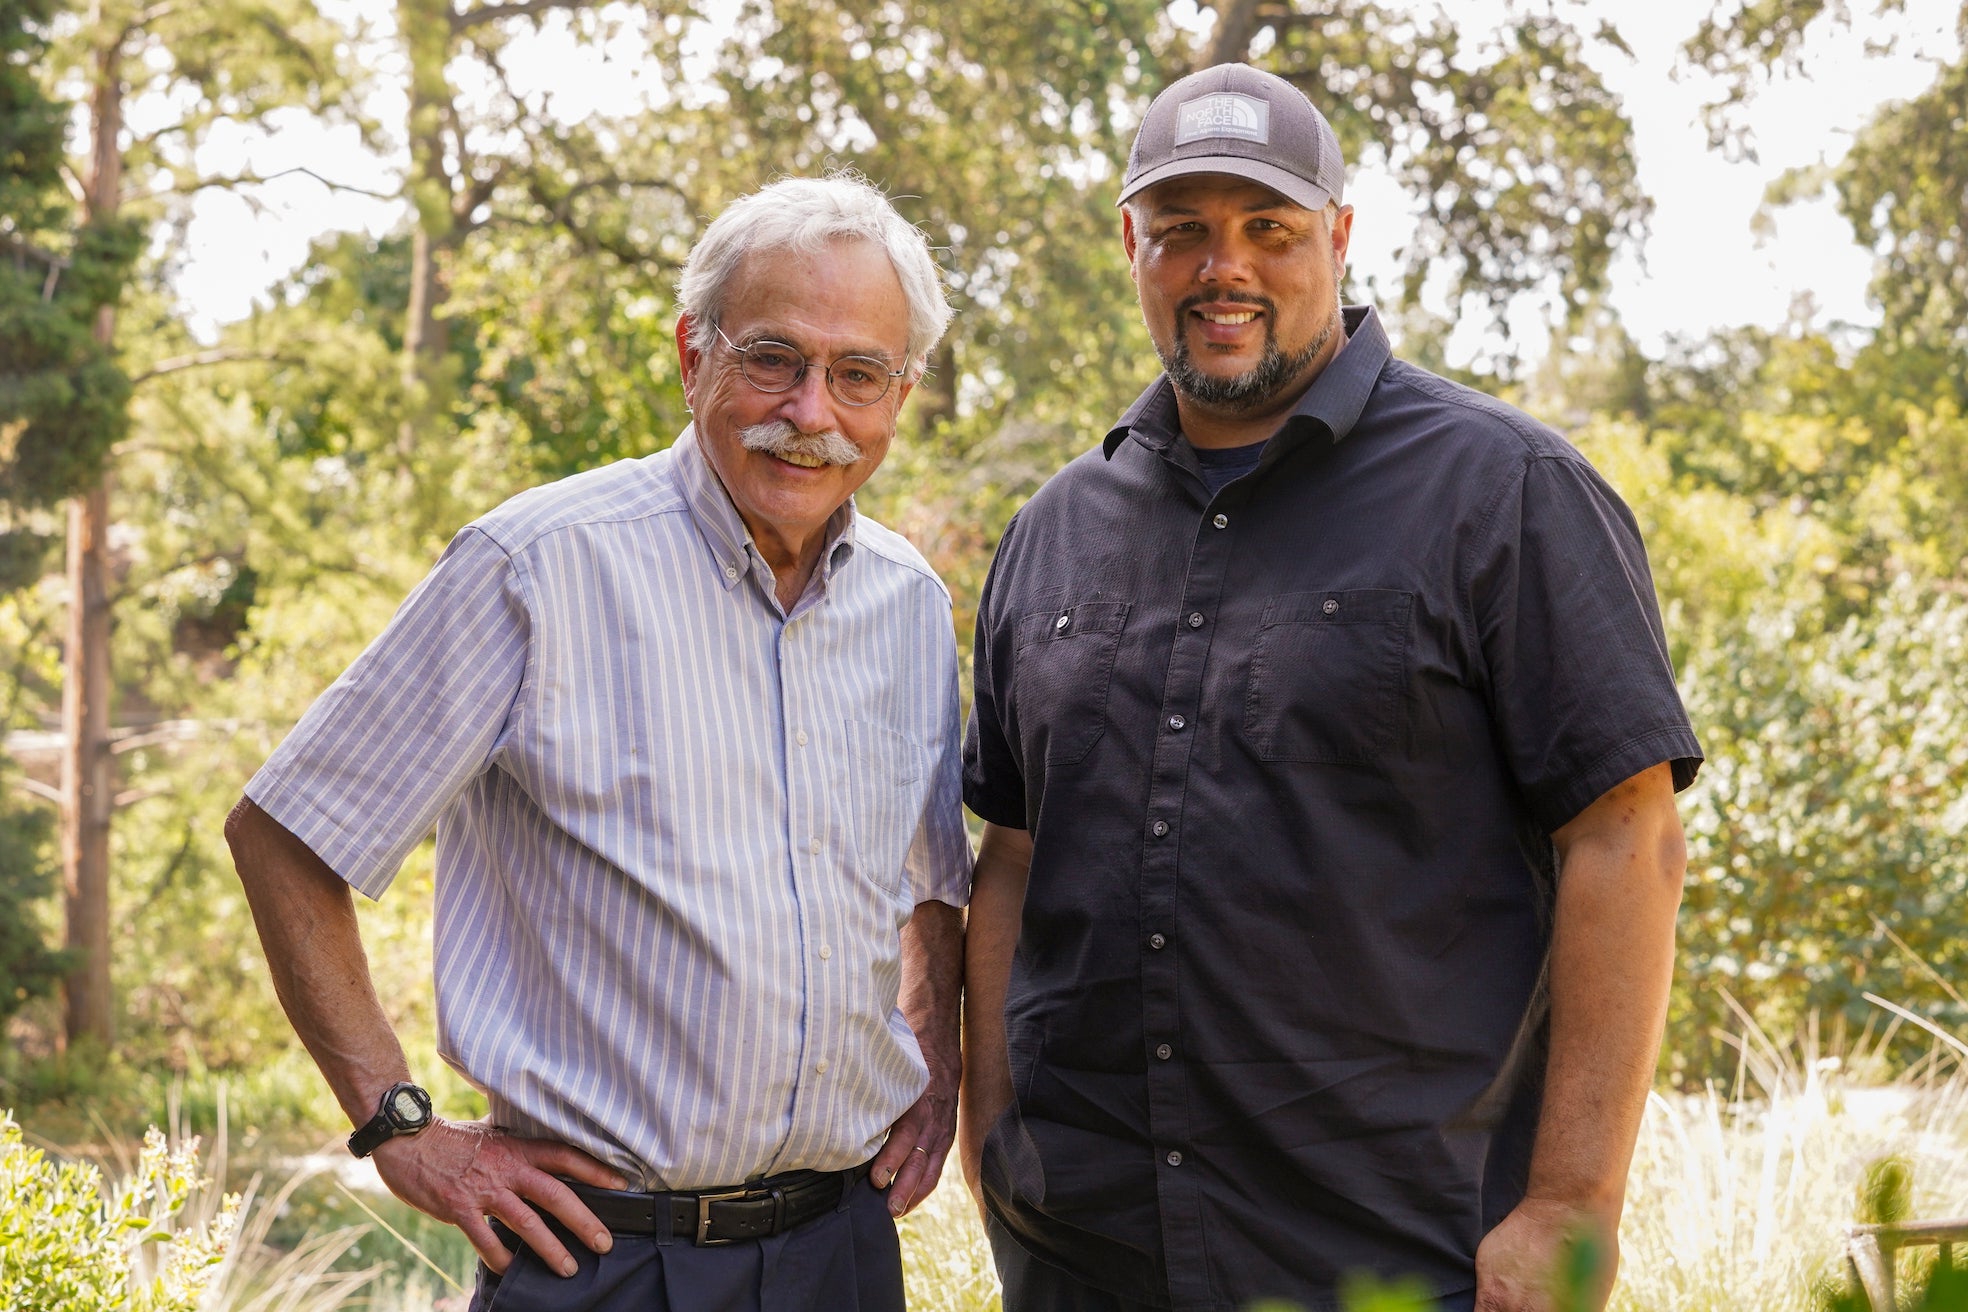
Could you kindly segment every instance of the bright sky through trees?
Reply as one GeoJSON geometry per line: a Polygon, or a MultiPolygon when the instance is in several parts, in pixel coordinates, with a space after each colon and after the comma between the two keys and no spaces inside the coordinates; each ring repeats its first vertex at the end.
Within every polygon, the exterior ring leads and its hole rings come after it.
{"type": "MultiPolygon", "coordinates": [[[[1725,324],[1781,325],[1807,295],[1819,321],[1873,324],[1877,317],[1864,295],[1871,262],[1827,197],[1783,209],[1760,237],[1755,222],[1765,185],[1785,169],[1836,160],[1882,99],[1915,95],[1932,81],[1934,64],[1957,53],[1954,0],[1907,0],[1905,14],[1877,20],[1861,2],[1851,31],[1813,43],[1803,69],[1764,88],[1748,112],[1758,159],[1732,161],[1709,149],[1699,109],[1718,92],[1705,75],[1670,76],[1680,46],[1705,15],[1711,0],[1655,0],[1640,8],[1613,0],[1585,0],[1557,7],[1584,32],[1610,20],[1633,51],[1633,59],[1599,46],[1593,60],[1622,99],[1635,127],[1641,183],[1657,205],[1643,263],[1628,256],[1615,264],[1612,302],[1635,337],[1651,350],[1669,333],[1698,334],[1725,324]],[[1867,55],[1868,39],[1897,35],[1893,53],[1867,55]]],[[[261,189],[256,207],[237,194],[211,193],[199,198],[176,285],[197,332],[242,317],[273,281],[299,266],[311,238],[336,228],[386,232],[400,220],[402,203],[329,190],[297,173],[261,189]]],[[[663,92],[639,75],[632,34],[605,51],[575,44],[563,14],[551,14],[540,36],[509,56],[516,82],[553,94],[558,115],[569,120],[663,92]]],[[[385,158],[363,151],[351,129],[331,129],[297,114],[291,127],[269,140],[216,142],[211,166],[248,161],[263,174],[303,166],[338,182],[389,193],[404,163],[400,141],[385,158]]],[[[1354,275],[1368,283],[1398,276],[1394,251],[1408,232],[1407,203],[1391,179],[1356,169],[1348,197],[1361,212],[1355,228],[1354,275]]],[[[347,11],[370,19],[377,60],[396,62],[389,6],[357,0],[347,11]]],[[[1453,10],[1469,34],[1503,6],[1496,0],[1466,0],[1453,10]]],[[[386,77],[374,108],[384,123],[401,122],[397,79],[386,77]]],[[[1525,343],[1543,339],[1539,306],[1525,304],[1512,317],[1525,343]]],[[[1480,349],[1479,325],[1451,346],[1461,359],[1480,349]]],[[[908,179],[886,179],[890,186],[907,190],[908,179]]]]}

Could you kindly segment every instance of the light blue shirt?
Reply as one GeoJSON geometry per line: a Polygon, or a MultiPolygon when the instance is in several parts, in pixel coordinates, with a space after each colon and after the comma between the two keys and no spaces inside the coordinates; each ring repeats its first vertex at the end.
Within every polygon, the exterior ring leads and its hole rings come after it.
{"type": "Polygon", "coordinates": [[[971,863],[959,803],[957,671],[949,594],[907,541],[843,506],[809,587],[789,614],[732,504],[688,428],[670,449],[523,493],[462,531],[378,638],[320,698],[249,784],[247,794],[363,894],[381,896],[409,851],[436,825],[435,965],[440,1053],[488,1095],[493,1120],[520,1134],[556,1137],[594,1154],[644,1189],[691,1189],[800,1168],[840,1169],[865,1161],[926,1084],[926,1066],[899,1006],[900,929],[921,901],[965,902],[971,863]]]}

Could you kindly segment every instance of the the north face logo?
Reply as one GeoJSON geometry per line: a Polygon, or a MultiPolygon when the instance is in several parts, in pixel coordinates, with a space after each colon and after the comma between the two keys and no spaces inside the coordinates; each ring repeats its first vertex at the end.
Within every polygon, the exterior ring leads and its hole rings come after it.
{"type": "Polygon", "coordinates": [[[1235,138],[1268,145],[1269,104],[1257,98],[1229,92],[1219,92],[1182,103],[1179,107],[1175,145],[1180,146],[1204,138],[1235,138]]]}

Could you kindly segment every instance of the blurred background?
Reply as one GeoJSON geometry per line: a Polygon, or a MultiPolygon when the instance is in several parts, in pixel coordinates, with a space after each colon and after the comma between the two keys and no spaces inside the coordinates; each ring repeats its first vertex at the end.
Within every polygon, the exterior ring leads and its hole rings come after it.
{"type": "MultiPolygon", "coordinates": [[[[965,662],[975,599],[1002,524],[1051,471],[1091,444],[1156,371],[1121,252],[1112,198],[1137,121],[1156,90],[1199,65],[1244,58],[1298,82],[1335,124],[1359,213],[1346,299],[1377,303],[1403,356],[1518,403],[1572,436],[1632,504],[1646,534],[1684,692],[1710,760],[1682,806],[1692,845],[1680,968],[1635,1199],[1621,1307],[1805,1307],[1854,1215],[1968,1215],[1961,1065],[1968,896],[1968,5],[1935,0],[1484,0],[1452,6],[1350,0],[601,4],[575,0],[0,0],[0,1021],[0,1094],[30,1147],[131,1177],[146,1124],[207,1137],[197,1173],[262,1180],[237,1249],[262,1261],[200,1306],[237,1307],[298,1252],[318,1266],[314,1304],[430,1305],[467,1266],[463,1241],[390,1207],[366,1166],[320,1175],[346,1126],[278,1010],[220,829],[245,780],[465,523],[525,486],[666,446],[685,423],[672,335],[675,272],[706,219],[770,178],[851,165],[886,187],[935,244],[959,313],[860,507],[911,537],[950,584],[965,662]],[[1868,1162],[1915,1163],[1883,1194],[1868,1162]]],[[[363,921],[381,994],[447,1112],[483,1110],[431,1047],[428,844],[363,921]]],[[[996,1297],[954,1183],[911,1241],[917,1306],[986,1307],[996,1297]]]]}

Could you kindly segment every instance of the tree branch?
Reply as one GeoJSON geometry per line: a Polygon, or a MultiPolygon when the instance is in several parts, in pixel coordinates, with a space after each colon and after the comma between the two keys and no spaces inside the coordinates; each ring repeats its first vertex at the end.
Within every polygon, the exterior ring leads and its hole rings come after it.
{"type": "Polygon", "coordinates": [[[187,185],[176,184],[143,194],[149,196],[176,194],[187,195],[211,188],[233,188],[262,185],[293,174],[299,174],[311,178],[332,191],[347,192],[385,201],[396,201],[402,199],[401,192],[383,192],[351,184],[336,182],[305,166],[294,166],[267,174],[244,173],[230,176],[202,178],[187,185]]]}
{"type": "Polygon", "coordinates": [[[590,7],[593,0],[517,0],[513,3],[486,5],[451,15],[450,22],[453,33],[463,32],[477,26],[511,17],[533,16],[552,10],[576,10],[590,7]]]}
{"type": "Polygon", "coordinates": [[[26,794],[59,806],[63,803],[62,793],[55,788],[28,777],[20,776],[12,780],[15,787],[26,794]]]}
{"type": "Polygon", "coordinates": [[[191,355],[168,358],[158,362],[143,372],[130,378],[132,386],[181,370],[238,361],[275,362],[297,364],[305,361],[273,352],[243,350],[235,348],[216,348],[191,355]]]}

